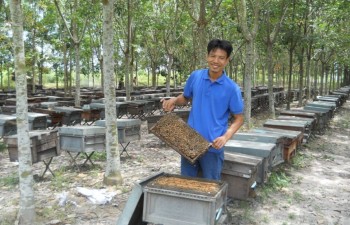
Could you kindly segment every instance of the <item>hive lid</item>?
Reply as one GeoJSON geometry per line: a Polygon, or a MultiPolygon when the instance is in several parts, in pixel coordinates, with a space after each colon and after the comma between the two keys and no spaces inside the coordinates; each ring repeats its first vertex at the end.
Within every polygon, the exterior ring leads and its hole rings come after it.
{"type": "Polygon", "coordinates": [[[48,102],[41,102],[40,105],[41,107],[46,109],[51,108],[52,108],[58,105],[58,102],[52,101],[48,102]]]}
{"type": "Polygon", "coordinates": [[[60,127],[58,132],[59,132],[60,135],[66,135],[81,136],[85,135],[89,136],[98,135],[104,135],[105,133],[105,129],[104,127],[92,126],[82,126],[78,125],[80,126],[74,126],[60,127]]]}
{"type": "Polygon", "coordinates": [[[229,140],[225,145],[224,147],[225,151],[232,152],[242,153],[244,154],[253,155],[266,158],[270,156],[271,152],[272,151],[273,151],[277,144],[258,142],[245,141],[235,140],[229,140]]]}
{"type": "Polygon", "coordinates": [[[104,109],[105,108],[105,104],[100,102],[94,102],[90,103],[90,108],[93,109],[104,109]]]}
{"type": "Polygon", "coordinates": [[[0,124],[3,124],[7,122],[12,121],[16,122],[16,116],[3,114],[0,114],[0,124]]]}
{"type": "Polygon", "coordinates": [[[57,112],[71,113],[72,112],[82,112],[83,110],[77,108],[64,106],[59,106],[61,107],[56,107],[53,109],[57,112]]]}
{"type": "Polygon", "coordinates": [[[196,131],[184,122],[180,117],[173,113],[169,113],[162,117],[149,131],[155,135],[171,147],[193,164],[196,160],[208,150],[211,144],[206,140],[196,131]]]}
{"type": "MultiPolygon", "coordinates": [[[[133,126],[140,126],[141,124],[141,120],[139,119],[117,119],[117,128],[121,128],[133,126]]],[[[106,121],[104,120],[97,120],[95,123],[96,126],[106,127],[106,121]]]]}

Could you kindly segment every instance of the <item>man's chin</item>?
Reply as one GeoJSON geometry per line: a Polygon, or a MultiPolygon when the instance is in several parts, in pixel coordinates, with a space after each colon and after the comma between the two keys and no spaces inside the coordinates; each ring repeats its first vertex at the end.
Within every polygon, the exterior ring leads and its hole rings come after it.
{"type": "Polygon", "coordinates": [[[219,73],[223,71],[219,68],[215,68],[217,69],[210,68],[210,72],[217,73],[219,73]]]}

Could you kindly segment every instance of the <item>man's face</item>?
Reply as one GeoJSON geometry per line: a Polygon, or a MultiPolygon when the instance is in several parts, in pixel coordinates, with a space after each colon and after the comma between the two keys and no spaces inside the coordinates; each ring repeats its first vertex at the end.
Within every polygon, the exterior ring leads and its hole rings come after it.
{"type": "Polygon", "coordinates": [[[229,61],[229,59],[227,56],[227,52],[221,49],[214,49],[208,54],[207,59],[207,60],[210,72],[217,73],[221,74],[225,67],[229,61]]]}

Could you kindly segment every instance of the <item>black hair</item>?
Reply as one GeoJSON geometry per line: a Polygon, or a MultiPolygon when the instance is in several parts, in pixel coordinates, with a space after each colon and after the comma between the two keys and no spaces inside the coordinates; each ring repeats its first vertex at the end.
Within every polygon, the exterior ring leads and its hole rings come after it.
{"type": "Polygon", "coordinates": [[[232,44],[228,41],[227,40],[213,39],[208,44],[207,48],[207,52],[208,54],[213,50],[220,49],[224,50],[227,54],[227,58],[230,57],[231,54],[233,50],[232,44]]]}

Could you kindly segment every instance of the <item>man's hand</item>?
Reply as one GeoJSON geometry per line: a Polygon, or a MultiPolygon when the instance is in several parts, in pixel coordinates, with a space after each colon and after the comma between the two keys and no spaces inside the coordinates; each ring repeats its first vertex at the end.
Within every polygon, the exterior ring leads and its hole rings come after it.
{"type": "Polygon", "coordinates": [[[167,100],[163,98],[160,100],[162,103],[162,107],[164,111],[169,112],[173,111],[175,107],[176,98],[171,98],[167,100]]]}
{"type": "Polygon", "coordinates": [[[224,136],[221,136],[217,138],[212,142],[212,147],[216,149],[221,149],[226,144],[227,140],[224,136]]]}

